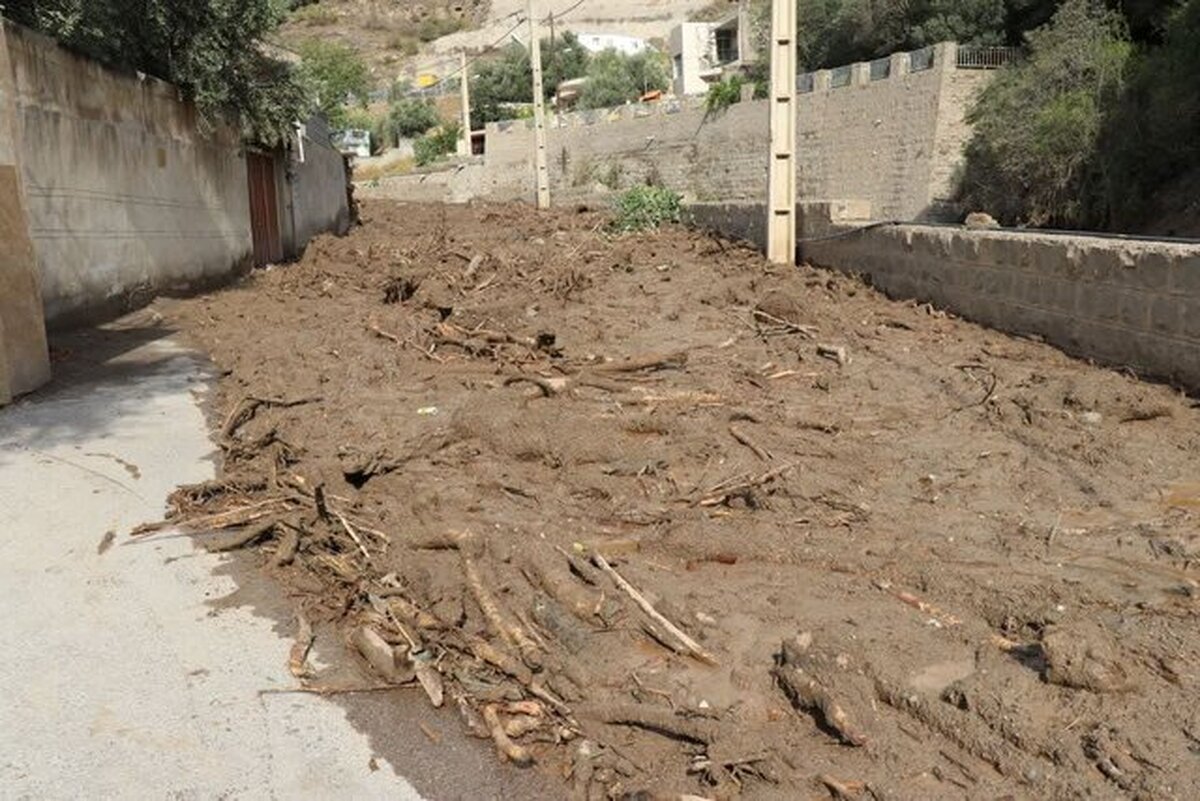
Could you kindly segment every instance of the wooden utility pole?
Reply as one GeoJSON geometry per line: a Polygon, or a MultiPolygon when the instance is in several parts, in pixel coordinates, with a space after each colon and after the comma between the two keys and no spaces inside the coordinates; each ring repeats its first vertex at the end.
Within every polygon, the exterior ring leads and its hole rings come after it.
{"type": "Polygon", "coordinates": [[[796,251],[796,168],[795,157],[796,135],[796,0],[772,0],[772,15],[770,55],[770,146],[768,183],[767,256],[770,261],[780,264],[794,264],[796,251]]]}
{"type": "Polygon", "coordinates": [[[536,204],[538,209],[548,209],[550,205],[550,195],[547,160],[544,98],[540,42],[533,0],[527,0],[527,12],[530,30],[530,55],[532,70],[532,82],[534,113],[534,153],[536,204]]]}
{"type": "Polygon", "coordinates": [[[461,92],[462,138],[460,142],[460,155],[470,156],[472,151],[471,144],[471,130],[469,84],[468,65],[466,51],[460,51],[460,82],[461,92]]]}

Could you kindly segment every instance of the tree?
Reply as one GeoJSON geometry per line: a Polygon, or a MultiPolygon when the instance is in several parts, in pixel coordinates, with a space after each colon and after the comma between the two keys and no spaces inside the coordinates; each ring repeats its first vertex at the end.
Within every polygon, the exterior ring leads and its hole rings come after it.
{"type": "Polygon", "coordinates": [[[416,99],[404,99],[391,104],[388,115],[388,128],[391,138],[413,138],[424,134],[439,123],[439,116],[432,103],[416,99]]]}
{"type": "Polygon", "coordinates": [[[308,115],[309,95],[299,75],[290,65],[267,54],[264,44],[266,37],[278,27],[286,10],[278,0],[46,0],[12,0],[5,5],[5,14],[15,21],[38,30],[76,50],[114,67],[140,71],[176,84],[196,104],[208,125],[229,118],[240,124],[245,138],[270,145],[283,141],[295,120],[308,115]]]}
{"type": "Polygon", "coordinates": [[[587,79],[580,98],[580,105],[584,108],[600,108],[620,105],[637,99],[647,92],[667,89],[669,78],[663,56],[659,52],[647,50],[630,56],[611,49],[593,56],[586,75],[587,79]]]}
{"type": "Polygon", "coordinates": [[[1103,204],[1104,186],[1098,150],[1105,112],[1119,101],[1133,50],[1123,18],[1096,0],[1065,0],[1049,24],[1028,34],[1029,57],[1022,63],[1001,73],[985,88],[967,118],[975,130],[966,150],[967,161],[963,186],[964,199],[971,208],[987,211],[1005,222],[1044,226],[1080,227],[1104,215],[1095,206],[1103,204]]]}
{"type": "MultiPolygon", "coordinates": [[[[516,42],[512,42],[501,50],[499,57],[478,63],[471,78],[472,127],[477,129],[488,123],[512,117],[503,107],[507,104],[532,102],[532,69],[527,48],[516,42]]],[[[581,46],[573,33],[567,32],[555,38],[553,43],[547,38],[541,39],[543,62],[543,83],[546,100],[554,96],[558,85],[564,81],[581,77],[586,73],[590,58],[587,50],[581,46]]]]}
{"type": "Polygon", "coordinates": [[[352,47],[335,42],[317,39],[308,39],[300,44],[298,50],[302,59],[302,71],[315,92],[320,109],[334,128],[344,126],[347,106],[365,105],[370,86],[370,76],[368,68],[361,55],[352,47]]]}

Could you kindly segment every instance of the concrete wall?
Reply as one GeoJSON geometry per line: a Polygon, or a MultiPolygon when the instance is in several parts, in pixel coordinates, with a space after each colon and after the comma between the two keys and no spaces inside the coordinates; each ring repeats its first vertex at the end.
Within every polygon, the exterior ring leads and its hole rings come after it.
{"type": "Polygon", "coordinates": [[[15,138],[15,96],[6,39],[0,29],[0,405],[7,403],[15,396],[32,390],[49,380],[50,373],[36,258],[28,228],[23,182],[17,163],[18,156],[15,138]]]}
{"type": "Polygon", "coordinates": [[[411,202],[450,203],[464,203],[482,194],[485,168],[481,158],[474,159],[441,169],[411,173],[355,183],[355,194],[357,199],[386,199],[411,202]]]}
{"type": "MultiPolygon", "coordinates": [[[[801,256],[811,263],[861,275],[892,297],[929,302],[976,322],[1013,333],[1034,334],[1072,354],[1114,365],[1131,367],[1144,374],[1174,381],[1193,390],[1200,390],[1200,245],[1101,237],[997,230],[970,230],[955,226],[870,224],[867,204],[835,202],[802,207],[803,237],[815,240],[801,245],[801,256]]],[[[750,204],[699,204],[688,209],[693,223],[761,244],[763,208],[750,204]]]]}
{"type": "MultiPolygon", "coordinates": [[[[852,65],[850,85],[834,87],[830,71],[815,73],[812,88],[798,97],[798,190],[801,200],[852,197],[869,201],[880,216],[903,219],[947,218],[958,215],[948,202],[969,129],[963,119],[969,100],[990,77],[987,71],[957,69],[954,44],[937,45],[931,69],[912,71],[909,53],[894,55],[888,76],[872,81],[868,64],[852,65]]],[[[716,116],[707,116],[701,98],[684,98],[656,104],[558,115],[549,119],[548,146],[554,202],[603,201],[613,193],[651,179],[683,193],[686,199],[705,201],[759,200],[766,193],[767,103],[762,101],[738,103],[716,116]]],[[[528,120],[488,125],[486,167],[481,192],[496,199],[532,198],[532,130],[528,120]]]]}
{"type": "Polygon", "coordinates": [[[60,322],[125,308],[158,291],[192,286],[218,279],[249,260],[251,252],[246,167],[236,133],[228,128],[200,134],[195,107],[181,100],[175,87],[154,79],[116,73],[24,29],[7,24],[20,166],[28,200],[29,226],[38,260],[46,319],[60,322]]]}
{"type": "Polygon", "coordinates": [[[344,157],[331,145],[328,125],[322,117],[313,117],[304,126],[300,145],[293,148],[287,172],[289,189],[285,194],[291,223],[291,235],[288,250],[292,255],[299,255],[310,240],[318,234],[329,231],[342,235],[350,228],[350,215],[346,190],[347,176],[344,157]]]}

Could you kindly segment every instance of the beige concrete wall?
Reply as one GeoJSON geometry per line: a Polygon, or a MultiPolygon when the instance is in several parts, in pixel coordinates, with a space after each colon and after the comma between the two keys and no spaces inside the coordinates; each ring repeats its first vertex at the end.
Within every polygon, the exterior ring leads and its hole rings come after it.
{"type": "Polygon", "coordinates": [[[222,128],[207,134],[199,131],[195,107],[180,100],[177,89],[156,79],[114,73],[29,31],[8,25],[6,29],[15,95],[17,137],[27,198],[30,230],[38,260],[46,319],[64,321],[128,308],[156,292],[193,286],[220,279],[248,261],[251,251],[246,170],[236,132],[222,128]]]}
{"type": "Polygon", "coordinates": [[[324,232],[344,234],[350,226],[350,215],[346,190],[347,180],[345,161],[340,152],[331,145],[328,126],[322,117],[313,117],[304,126],[301,146],[293,148],[288,170],[290,216],[292,223],[290,251],[298,255],[313,237],[324,232]],[[303,160],[299,159],[302,150],[303,160]]]}
{"type": "Polygon", "coordinates": [[[411,202],[450,203],[464,203],[481,195],[485,170],[482,160],[478,158],[436,170],[428,170],[355,183],[355,196],[359,199],[386,199],[411,202]]]}
{"type": "MultiPolygon", "coordinates": [[[[850,197],[868,200],[879,215],[903,219],[944,218],[958,215],[948,202],[969,129],[963,117],[971,99],[991,73],[957,69],[954,44],[935,47],[933,68],[910,73],[908,53],[892,57],[889,77],[871,81],[867,64],[854,65],[852,85],[832,87],[830,72],[816,73],[814,90],[798,96],[797,184],[801,200],[850,197]]],[[[712,201],[758,200],[766,196],[767,102],[738,103],[718,115],[706,115],[701,98],[672,99],[659,104],[565,114],[550,118],[548,140],[553,200],[562,203],[603,201],[610,195],[651,179],[683,193],[687,200],[712,201]]],[[[532,130],[527,120],[488,125],[484,193],[498,199],[532,198],[532,130]]]]}
{"type": "MultiPolygon", "coordinates": [[[[1200,390],[1200,245],[1103,237],[995,230],[970,230],[956,226],[868,224],[869,210],[863,203],[830,203],[800,208],[804,237],[815,239],[800,246],[802,258],[811,263],[861,275],[892,297],[928,302],[979,323],[1008,332],[1038,335],[1069,353],[1175,382],[1192,390],[1200,390]]],[[[701,204],[688,210],[695,224],[761,243],[761,204],[701,204]]]]}
{"type": "Polygon", "coordinates": [[[25,197],[18,160],[19,154],[15,139],[15,95],[6,40],[0,28],[0,405],[7,403],[15,396],[31,391],[49,380],[50,372],[36,259],[28,228],[25,197]]]}

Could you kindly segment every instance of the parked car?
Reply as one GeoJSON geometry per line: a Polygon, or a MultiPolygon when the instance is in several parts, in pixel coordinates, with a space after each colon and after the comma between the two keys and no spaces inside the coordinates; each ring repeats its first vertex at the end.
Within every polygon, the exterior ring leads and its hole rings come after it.
{"type": "Polygon", "coordinates": [[[347,129],[335,132],[332,136],[332,141],[334,145],[341,153],[359,158],[369,158],[371,154],[371,135],[369,131],[362,129],[347,129]]]}

